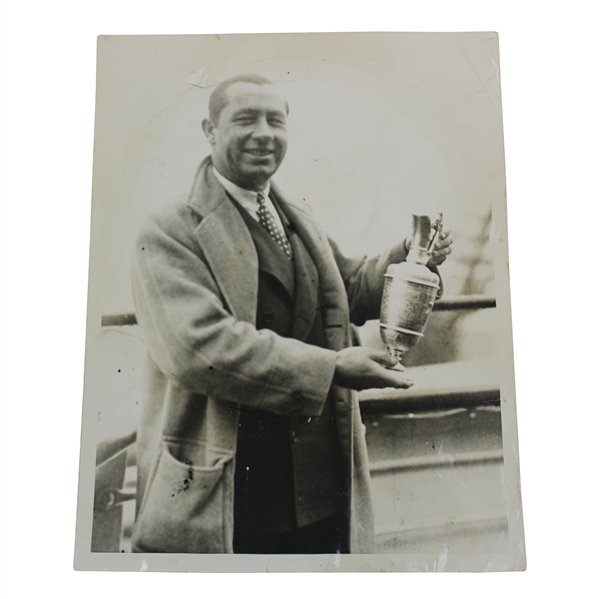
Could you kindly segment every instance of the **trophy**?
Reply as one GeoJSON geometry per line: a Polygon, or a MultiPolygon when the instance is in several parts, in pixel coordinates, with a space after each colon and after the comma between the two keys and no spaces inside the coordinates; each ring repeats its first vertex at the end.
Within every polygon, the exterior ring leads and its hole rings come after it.
{"type": "Polygon", "coordinates": [[[413,230],[412,243],[405,262],[389,265],[385,277],[380,316],[380,330],[381,336],[395,364],[399,363],[404,353],[415,345],[423,335],[423,331],[432,310],[439,286],[439,276],[428,269],[426,265],[431,258],[434,246],[442,230],[442,216],[441,213],[433,224],[429,216],[413,216],[413,230]]]}

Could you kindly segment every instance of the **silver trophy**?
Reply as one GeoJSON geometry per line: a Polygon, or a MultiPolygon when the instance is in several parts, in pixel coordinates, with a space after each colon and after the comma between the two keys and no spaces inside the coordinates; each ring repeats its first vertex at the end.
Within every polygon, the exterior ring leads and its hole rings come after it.
{"type": "Polygon", "coordinates": [[[439,288],[439,276],[428,269],[426,265],[431,258],[434,246],[442,231],[442,214],[432,224],[430,216],[413,216],[413,229],[412,244],[405,262],[389,265],[385,277],[380,318],[380,330],[381,336],[392,358],[397,365],[404,353],[415,345],[423,335],[424,328],[432,310],[439,288]]]}

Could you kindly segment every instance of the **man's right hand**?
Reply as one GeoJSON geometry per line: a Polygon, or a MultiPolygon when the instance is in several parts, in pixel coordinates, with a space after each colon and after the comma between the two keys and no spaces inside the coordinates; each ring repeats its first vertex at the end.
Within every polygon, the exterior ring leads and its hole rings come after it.
{"type": "Polygon", "coordinates": [[[395,365],[387,351],[379,351],[364,347],[349,347],[336,353],[336,364],[333,382],[342,387],[358,390],[373,388],[385,388],[389,387],[403,389],[413,386],[413,381],[405,377],[401,371],[391,368],[395,365]]]}

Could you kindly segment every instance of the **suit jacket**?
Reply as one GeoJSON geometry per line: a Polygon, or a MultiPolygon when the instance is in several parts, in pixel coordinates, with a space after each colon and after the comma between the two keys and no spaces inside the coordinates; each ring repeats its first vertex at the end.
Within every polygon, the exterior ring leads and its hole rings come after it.
{"type": "MultiPolygon", "coordinates": [[[[350,320],[358,325],[379,315],[384,277],[387,265],[405,260],[403,244],[376,258],[347,259],[313,219],[305,205],[287,201],[273,183],[271,189],[290,224],[302,240],[316,268],[320,284],[323,323],[326,347],[322,348],[256,328],[258,281],[258,259],[254,243],[243,219],[212,172],[210,157],[201,164],[188,202],[151,220],[142,232],[137,243],[132,277],[137,316],[155,367],[148,405],[138,436],[139,497],[141,501],[133,537],[135,551],[211,553],[232,552],[233,526],[233,481],[239,413],[238,408],[246,406],[289,417],[319,417],[328,396],[333,401],[341,451],[345,462],[349,489],[350,551],[367,553],[373,550],[373,520],[367,452],[357,397],[353,391],[332,385],[336,352],[351,345],[350,320]]],[[[309,314],[301,326],[311,328],[309,314]]]]}

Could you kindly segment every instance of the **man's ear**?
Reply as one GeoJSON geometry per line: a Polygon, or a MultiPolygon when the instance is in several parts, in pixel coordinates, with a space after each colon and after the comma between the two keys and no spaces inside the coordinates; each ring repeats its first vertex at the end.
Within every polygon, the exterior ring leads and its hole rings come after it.
{"type": "Polygon", "coordinates": [[[211,145],[214,145],[215,141],[215,127],[212,121],[208,119],[204,119],[202,122],[202,128],[206,137],[211,145]]]}

